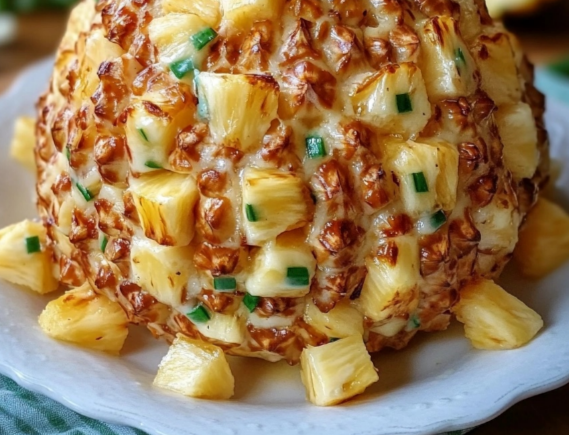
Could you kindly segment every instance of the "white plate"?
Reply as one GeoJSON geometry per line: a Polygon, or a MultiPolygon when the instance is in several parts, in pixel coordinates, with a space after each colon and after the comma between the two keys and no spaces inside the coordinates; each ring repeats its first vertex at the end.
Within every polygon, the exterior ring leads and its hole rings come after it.
{"type": "MultiPolygon", "coordinates": [[[[261,361],[232,359],[237,386],[235,400],[222,403],[187,399],[155,389],[151,386],[157,365],[167,349],[165,344],[152,340],[144,330],[133,330],[122,358],[114,358],[65,345],[46,338],[39,329],[36,318],[49,300],[0,282],[0,372],[11,377],[23,386],[46,395],[87,416],[140,428],[152,434],[298,435],[302,434],[359,435],[429,434],[475,426],[491,419],[519,400],[562,386],[569,381],[569,265],[539,283],[524,282],[509,271],[504,286],[542,314],[547,326],[534,342],[520,350],[504,352],[476,352],[462,336],[462,328],[456,324],[445,333],[420,335],[405,352],[384,352],[374,359],[381,372],[381,380],[362,397],[341,407],[322,409],[306,404],[297,368],[281,364],[273,365],[261,361]]],[[[27,71],[13,89],[0,100],[0,193],[1,197],[0,226],[35,215],[30,199],[32,178],[6,157],[13,122],[17,115],[31,112],[35,101],[50,73],[50,62],[44,62],[27,71]]],[[[558,186],[564,186],[560,195],[566,206],[569,195],[569,109],[551,102],[548,118],[555,155],[568,164],[558,186]]]]}

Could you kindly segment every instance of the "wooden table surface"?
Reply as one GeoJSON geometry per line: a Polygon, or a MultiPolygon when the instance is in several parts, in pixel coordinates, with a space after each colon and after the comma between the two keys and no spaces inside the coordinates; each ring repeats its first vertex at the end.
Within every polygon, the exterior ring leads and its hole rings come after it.
{"type": "MultiPolygon", "coordinates": [[[[499,417],[474,431],[472,435],[569,435],[569,385],[561,389],[526,400],[516,405],[499,417]]],[[[53,52],[63,31],[66,17],[59,13],[43,13],[20,17],[18,37],[14,43],[0,48],[0,92],[4,91],[23,68],[53,52]]],[[[569,1],[563,0],[558,4],[535,18],[508,20],[507,24],[519,34],[529,56],[536,63],[550,62],[569,54],[569,1]]]]}

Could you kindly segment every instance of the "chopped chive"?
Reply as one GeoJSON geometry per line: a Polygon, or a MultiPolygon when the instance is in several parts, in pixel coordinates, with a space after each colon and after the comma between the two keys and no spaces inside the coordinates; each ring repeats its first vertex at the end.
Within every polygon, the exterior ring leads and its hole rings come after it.
{"type": "Polygon", "coordinates": [[[419,317],[415,314],[410,317],[408,324],[408,329],[418,329],[421,325],[421,323],[419,317]]]}
{"type": "Polygon", "coordinates": [[[419,172],[417,173],[413,173],[412,175],[416,192],[419,193],[424,193],[429,192],[428,184],[425,176],[423,172],[419,172]]]}
{"type": "Polygon", "coordinates": [[[330,343],[336,342],[336,341],[340,340],[340,338],[334,337],[330,337],[329,340],[330,343]]]}
{"type": "Polygon", "coordinates": [[[197,51],[201,50],[212,41],[217,37],[217,33],[211,28],[206,28],[193,35],[192,35],[190,39],[194,46],[197,51]]]}
{"type": "Polygon", "coordinates": [[[144,165],[149,168],[154,169],[162,169],[164,168],[157,163],[153,161],[146,161],[144,165]]]}
{"type": "Polygon", "coordinates": [[[310,159],[314,159],[324,157],[326,156],[326,151],[323,138],[316,136],[306,137],[306,146],[307,154],[310,159]]]}
{"type": "Polygon", "coordinates": [[[86,201],[88,202],[94,199],[94,197],[92,193],[85,187],[78,182],[75,183],[75,184],[77,188],[83,196],[86,201]]]}
{"type": "Polygon", "coordinates": [[[213,281],[214,289],[220,291],[231,291],[236,289],[237,287],[237,283],[235,278],[233,277],[215,277],[213,281]]]}
{"type": "Polygon", "coordinates": [[[104,253],[106,249],[108,243],[108,239],[106,235],[104,235],[101,241],[101,243],[100,247],[102,252],[104,253]]]}
{"type": "Polygon", "coordinates": [[[71,154],[69,146],[66,146],[65,149],[65,155],[68,161],[70,162],[71,158],[71,154]]]}
{"type": "Polygon", "coordinates": [[[249,312],[253,312],[255,310],[258,305],[260,298],[256,296],[251,295],[248,293],[246,293],[244,298],[243,300],[243,304],[248,308],[249,312]]]}
{"type": "Polygon", "coordinates": [[[287,269],[286,283],[289,285],[297,287],[308,286],[310,282],[309,270],[305,267],[291,267],[287,269]]]}
{"type": "Polygon", "coordinates": [[[256,212],[254,208],[251,204],[246,204],[245,208],[247,219],[250,222],[256,222],[258,221],[258,217],[256,212]]]}
{"type": "Polygon", "coordinates": [[[38,236],[33,236],[25,239],[26,249],[28,254],[32,254],[34,253],[41,252],[41,245],[40,240],[38,236]]]}
{"type": "Polygon", "coordinates": [[[445,213],[441,210],[431,216],[431,224],[435,230],[437,230],[445,224],[447,220],[445,213]]]}
{"type": "Polygon", "coordinates": [[[399,113],[401,114],[411,112],[413,111],[413,108],[411,99],[409,93],[403,93],[405,94],[400,94],[396,95],[396,101],[398,112],[399,113]]]}
{"type": "Polygon", "coordinates": [[[193,61],[190,59],[183,59],[170,64],[170,69],[175,76],[179,79],[182,79],[188,73],[194,70],[195,68],[193,61]]]}
{"type": "Polygon", "coordinates": [[[145,129],[140,128],[139,130],[138,128],[138,131],[143,138],[146,142],[149,142],[148,136],[146,134],[144,130],[145,129]]]}
{"type": "Polygon", "coordinates": [[[210,321],[211,317],[207,309],[201,304],[199,304],[187,314],[187,316],[192,322],[197,323],[206,323],[209,319],[210,321]]]}
{"type": "Polygon", "coordinates": [[[458,48],[455,52],[455,62],[457,65],[461,64],[465,65],[466,63],[466,61],[463,50],[460,48],[458,48]]]}

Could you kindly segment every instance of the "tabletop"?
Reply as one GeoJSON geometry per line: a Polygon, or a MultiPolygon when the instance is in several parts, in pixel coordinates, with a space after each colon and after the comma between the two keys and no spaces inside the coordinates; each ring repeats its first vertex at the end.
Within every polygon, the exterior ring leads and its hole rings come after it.
{"type": "MultiPolygon", "coordinates": [[[[526,400],[518,404],[491,422],[475,430],[472,435],[502,435],[506,434],[525,435],[569,435],[569,412],[567,406],[569,402],[569,385],[561,389],[526,400]]],[[[17,38],[8,46],[0,47],[0,93],[6,89],[22,69],[34,62],[53,53],[63,32],[66,19],[65,14],[53,12],[43,12],[20,17],[17,38]]],[[[537,64],[552,62],[565,55],[569,55],[569,1],[563,0],[537,16],[507,20],[506,24],[519,35],[530,59],[537,64]]]]}

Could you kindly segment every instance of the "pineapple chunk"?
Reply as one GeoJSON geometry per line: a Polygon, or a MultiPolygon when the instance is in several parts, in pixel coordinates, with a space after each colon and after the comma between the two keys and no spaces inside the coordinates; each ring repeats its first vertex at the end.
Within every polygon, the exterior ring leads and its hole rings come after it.
{"type": "Polygon", "coordinates": [[[199,196],[195,180],[189,176],[163,171],[144,175],[138,179],[132,179],[130,189],[143,228],[146,236],[162,245],[171,246],[187,246],[194,237],[194,214],[193,209],[199,196]]]}
{"type": "MultiPolygon", "coordinates": [[[[162,17],[154,18],[150,23],[148,27],[148,32],[150,40],[156,47],[158,51],[158,60],[162,63],[168,66],[177,61],[189,59],[198,70],[209,53],[209,44],[205,47],[199,50],[195,46],[191,40],[193,36],[211,26],[198,15],[181,13],[172,13],[162,17]]],[[[193,1],[185,3],[192,4],[196,2],[193,1]]]]}
{"type": "Polygon", "coordinates": [[[162,0],[162,7],[164,14],[177,13],[184,13],[196,15],[209,25],[212,27],[217,27],[221,20],[221,13],[219,0],[194,0],[190,1],[186,0],[162,0]]]}
{"type": "Polygon", "coordinates": [[[204,336],[211,339],[226,343],[237,344],[241,344],[245,341],[246,327],[245,318],[238,312],[233,314],[210,313],[211,319],[203,323],[194,323],[199,332],[204,336]]]}
{"type": "Polygon", "coordinates": [[[364,331],[363,320],[363,314],[355,308],[347,301],[343,301],[335,306],[332,310],[327,313],[323,313],[311,300],[307,304],[304,319],[307,323],[322,333],[331,338],[343,338],[355,335],[363,336],[364,331]]]}
{"type": "Polygon", "coordinates": [[[569,215],[559,206],[541,197],[538,202],[528,215],[526,222],[519,235],[519,242],[514,252],[515,258],[522,274],[527,277],[534,278],[541,278],[550,273],[569,260],[569,215]]]}
{"type": "Polygon", "coordinates": [[[201,107],[207,107],[210,131],[214,140],[218,143],[245,151],[261,148],[263,138],[277,114],[279,94],[279,85],[272,77],[259,75],[231,74],[202,73],[197,76],[198,92],[201,107]]]}
{"type": "Polygon", "coordinates": [[[31,117],[21,117],[16,120],[14,134],[10,149],[10,154],[13,159],[17,161],[28,170],[32,173],[36,173],[36,168],[34,152],[36,138],[35,137],[35,119],[31,117]]]}
{"type": "Polygon", "coordinates": [[[178,333],[167,355],[163,358],[154,382],[155,386],[173,391],[191,397],[219,400],[226,400],[232,397],[234,393],[234,379],[224,353],[222,349],[212,344],[188,338],[178,333]]]}
{"type": "Polygon", "coordinates": [[[131,247],[131,265],[134,282],[153,296],[160,302],[175,307],[181,305],[186,287],[193,270],[193,261],[192,252],[189,247],[167,247],[159,245],[151,240],[134,238],[131,247]]]}
{"type": "Polygon", "coordinates": [[[272,21],[278,18],[282,10],[284,0],[221,0],[223,12],[223,19],[229,29],[236,29],[242,31],[249,31],[254,22],[266,20],[272,21]]]}
{"type": "Polygon", "coordinates": [[[301,377],[307,393],[307,398],[317,406],[329,406],[338,404],[364,392],[368,386],[378,381],[379,377],[364,344],[361,335],[355,335],[318,347],[308,346],[301,354],[301,377]]]}
{"type": "Polygon", "coordinates": [[[242,185],[243,211],[243,221],[248,244],[260,246],[265,242],[273,239],[283,232],[302,227],[309,222],[309,210],[308,201],[310,201],[307,190],[302,179],[291,173],[272,169],[266,170],[249,168],[244,171],[242,185]]]}
{"type": "Polygon", "coordinates": [[[498,106],[505,104],[514,104],[520,101],[522,94],[515,58],[508,35],[504,33],[499,33],[491,37],[489,36],[481,36],[478,41],[478,45],[474,50],[481,77],[481,87],[498,106]]]}
{"type": "Polygon", "coordinates": [[[418,299],[417,288],[420,276],[420,259],[418,243],[415,237],[407,236],[401,236],[387,241],[379,247],[377,255],[373,258],[367,258],[366,263],[368,271],[358,303],[359,308],[365,316],[376,322],[382,321],[392,316],[409,314],[416,309],[418,299]]]}
{"type": "Polygon", "coordinates": [[[16,224],[12,225],[0,230],[0,278],[17,285],[21,285],[41,294],[45,294],[57,290],[59,286],[57,279],[53,276],[51,253],[47,247],[47,236],[45,228],[41,223],[26,220],[16,224]]]}
{"type": "Polygon", "coordinates": [[[496,196],[493,201],[485,207],[478,209],[473,212],[473,220],[477,229],[480,231],[481,237],[479,245],[479,250],[483,252],[489,251],[502,250],[509,253],[513,251],[518,241],[519,215],[515,213],[513,204],[506,201],[502,201],[496,196]]]}
{"type": "Polygon", "coordinates": [[[245,283],[248,292],[252,295],[266,297],[302,297],[309,293],[312,280],[315,274],[316,262],[309,245],[297,235],[284,234],[275,241],[271,241],[266,244],[258,251],[254,260],[252,269],[245,283]]]}
{"type": "Polygon", "coordinates": [[[410,214],[418,214],[442,209],[448,211],[455,208],[457,195],[459,156],[456,147],[442,141],[433,141],[426,143],[393,141],[385,145],[386,166],[397,175],[400,183],[401,195],[405,210],[410,214]],[[428,191],[424,192],[417,191],[417,184],[421,181],[415,179],[418,175],[412,175],[422,173],[426,182],[428,191]]]}
{"type": "Polygon", "coordinates": [[[399,134],[407,138],[421,132],[426,125],[431,116],[431,108],[421,70],[411,63],[404,63],[400,65],[389,65],[383,68],[377,73],[367,77],[356,89],[351,96],[354,111],[359,118],[381,132],[388,134],[399,134]]]}
{"type": "Polygon", "coordinates": [[[428,20],[419,33],[422,41],[422,63],[421,67],[429,97],[439,100],[455,98],[473,93],[477,88],[475,63],[467,46],[461,38],[457,23],[453,18],[441,16],[428,20]]]}
{"type": "Polygon", "coordinates": [[[128,334],[128,319],[124,311],[118,303],[110,300],[106,296],[95,293],[87,283],[81,287],[67,292],[59,298],[49,303],[39,317],[39,323],[44,333],[55,339],[72,343],[86,348],[103,351],[113,354],[118,354],[122,348],[128,334]]]}
{"type": "Polygon", "coordinates": [[[513,105],[507,105],[501,106],[495,114],[496,123],[498,128],[503,145],[503,157],[505,166],[510,170],[515,179],[531,178],[535,174],[539,161],[539,153],[537,147],[538,137],[535,120],[530,106],[525,103],[520,103],[513,105]]]}
{"type": "Polygon", "coordinates": [[[530,342],[543,326],[543,322],[540,316],[518,299],[510,294],[490,280],[481,280],[465,286],[460,292],[460,301],[453,309],[459,321],[464,324],[466,337],[469,338],[475,348],[489,350],[504,350],[518,348],[530,342]]]}

